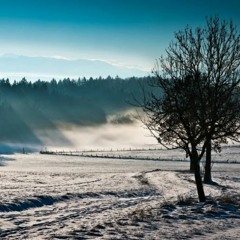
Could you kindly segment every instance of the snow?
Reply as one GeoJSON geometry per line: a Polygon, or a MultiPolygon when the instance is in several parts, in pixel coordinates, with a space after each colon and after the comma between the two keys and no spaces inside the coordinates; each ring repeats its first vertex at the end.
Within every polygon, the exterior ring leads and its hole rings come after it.
{"type": "MultiPolygon", "coordinates": [[[[70,156],[63,156],[32,154],[1,155],[0,180],[0,239],[7,239],[239,239],[240,233],[239,225],[240,221],[239,199],[238,206],[230,202],[225,204],[217,200],[220,196],[239,197],[240,181],[240,166],[237,152],[238,148],[225,148],[221,154],[213,156],[220,161],[213,165],[213,180],[219,184],[204,186],[209,201],[205,204],[197,202],[197,195],[193,175],[188,173],[189,163],[180,152],[166,152],[162,158],[175,159],[184,159],[184,161],[160,161],[70,156]]],[[[132,157],[135,153],[139,156],[158,156],[162,153],[158,151],[128,152],[132,157]]],[[[125,154],[124,152],[110,153],[118,155],[125,154]]]]}

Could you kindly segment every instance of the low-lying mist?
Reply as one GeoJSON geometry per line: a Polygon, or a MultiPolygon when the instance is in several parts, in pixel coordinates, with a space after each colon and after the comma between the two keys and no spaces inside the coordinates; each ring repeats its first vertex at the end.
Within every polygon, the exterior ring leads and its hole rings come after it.
{"type": "Polygon", "coordinates": [[[100,126],[88,127],[74,127],[71,129],[64,129],[62,132],[66,138],[71,140],[71,148],[78,150],[85,149],[83,150],[90,149],[115,149],[132,148],[143,147],[150,144],[156,144],[156,140],[150,136],[149,132],[145,129],[143,127],[140,123],[128,124],[116,124],[108,123],[100,126]]]}
{"type": "Polygon", "coordinates": [[[156,144],[156,140],[152,137],[147,129],[137,120],[128,120],[122,123],[122,119],[127,119],[129,118],[122,113],[126,117],[121,117],[118,123],[119,112],[116,116],[111,116],[109,121],[105,123],[97,125],[87,126],[75,125],[77,124],[61,123],[57,124],[53,129],[35,129],[34,134],[35,138],[33,139],[25,133],[25,139],[21,138],[16,137],[15,141],[7,141],[3,144],[0,144],[0,153],[10,154],[16,152],[25,152],[23,153],[40,151],[41,149],[56,150],[87,150],[108,149],[106,150],[115,149],[124,149],[145,147],[151,144],[156,144]]]}

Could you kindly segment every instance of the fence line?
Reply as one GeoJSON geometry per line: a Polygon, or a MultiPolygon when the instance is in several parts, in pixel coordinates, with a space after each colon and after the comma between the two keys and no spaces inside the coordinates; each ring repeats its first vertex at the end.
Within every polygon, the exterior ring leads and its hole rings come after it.
{"type": "MultiPolygon", "coordinates": [[[[147,156],[143,157],[130,155],[126,156],[122,155],[110,154],[96,154],[98,153],[92,154],[94,153],[88,154],[90,151],[54,151],[42,150],[41,149],[40,154],[53,155],[72,156],[78,157],[95,158],[101,158],[114,159],[133,160],[142,160],[157,161],[180,162],[189,162],[189,160],[185,159],[174,159],[157,157],[151,157],[147,156]]],[[[214,163],[223,163],[240,164],[240,162],[236,161],[231,161],[227,160],[227,161],[214,160],[214,163]]]]}
{"type": "Polygon", "coordinates": [[[189,162],[189,160],[174,159],[170,159],[158,157],[159,158],[150,157],[146,156],[146,157],[135,156],[129,155],[128,156],[109,154],[86,154],[86,152],[67,151],[40,151],[40,154],[54,155],[71,156],[75,156],[91,158],[100,158],[119,159],[123,159],[128,160],[126,159],[133,160],[142,160],[161,161],[174,161],[185,162],[189,162]]]}

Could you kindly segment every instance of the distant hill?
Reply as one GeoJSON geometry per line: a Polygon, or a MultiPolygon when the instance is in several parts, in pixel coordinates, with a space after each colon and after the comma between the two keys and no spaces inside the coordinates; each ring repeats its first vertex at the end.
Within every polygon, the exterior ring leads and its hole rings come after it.
{"type": "Polygon", "coordinates": [[[13,55],[2,55],[0,58],[0,77],[8,78],[11,80],[19,80],[25,77],[29,80],[36,80],[40,79],[45,80],[50,80],[53,78],[61,79],[67,77],[73,78],[84,77],[97,77],[118,76],[122,78],[133,77],[131,76],[141,77],[149,75],[149,73],[138,69],[132,68],[122,67],[111,64],[104,61],[96,60],[87,60],[83,59],[73,60],[69,60],[57,58],[45,57],[33,57],[13,55]]]}

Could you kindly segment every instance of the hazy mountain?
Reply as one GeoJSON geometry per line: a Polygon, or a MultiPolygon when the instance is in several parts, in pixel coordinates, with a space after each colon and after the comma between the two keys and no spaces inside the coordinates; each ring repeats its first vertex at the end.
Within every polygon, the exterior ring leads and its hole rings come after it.
{"type": "Polygon", "coordinates": [[[39,79],[45,80],[49,80],[53,78],[58,78],[56,79],[67,77],[73,78],[84,77],[100,77],[98,76],[106,77],[109,75],[114,77],[117,75],[123,78],[134,76],[139,76],[139,77],[148,75],[148,73],[137,69],[130,68],[113,65],[103,61],[97,60],[87,60],[83,59],[75,60],[69,60],[56,58],[46,57],[34,57],[11,55],[2,55],[0,58],[0,77],[5,78],[10,78],[10,80],[19,80],[24,77],[30,80],[35,80],[39,79]]]}

